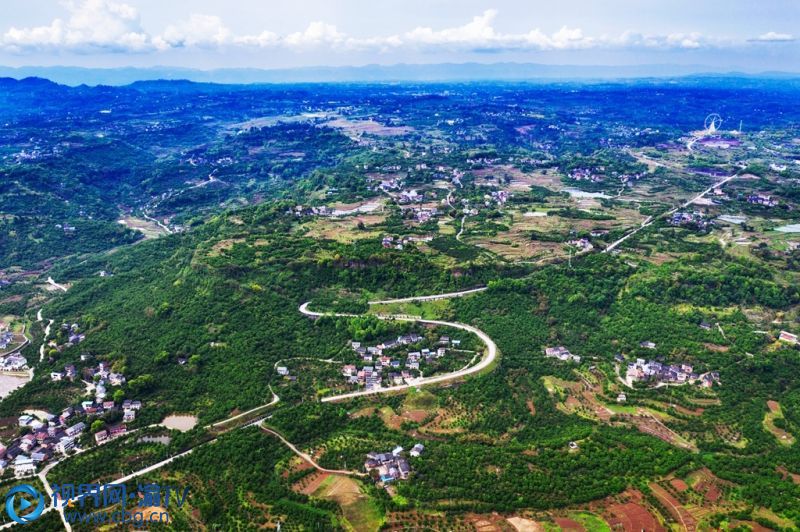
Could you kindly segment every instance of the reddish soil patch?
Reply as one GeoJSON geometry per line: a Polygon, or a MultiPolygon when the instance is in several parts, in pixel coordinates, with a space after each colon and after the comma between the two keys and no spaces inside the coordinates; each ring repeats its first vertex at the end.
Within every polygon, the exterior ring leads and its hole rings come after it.
{"type": "Polygon", "coordinates": [[[665,530],[652,515],[648,512],[646,508],[636,503],[629,502],[624,504],[615,504],[608,507],[608,512],[611,514],[606,519],[612,529],[621,529],[625,531],[651,531],[662,532],[665,530]]]}
{"type": "Polygon", "coordinates": [[[582,396],[593,413],[603,422],[609,422],[613,414],[610,410],[598,402],[596,396],[595,391],[586,390],[582,392],[582,396]]]}
{"type": "Polygon", "coordinates": [[[778,466],[777,471],[783,475],[783,480],[790,478],[792,482],[796,484],[800,484],[800,474],[796,474],[789,471],[783,466],[778,466]]]}
{"type": "Polygon", "coordinates": [[[557,517],[553,519],[557,525],[564,531],[584,532],[585,528],[579,523],[571,519],[563,517],[557,517]]]}
{"type": "Polygon", "coordinates": [[[291,467],[282,473],[283,478],[288,478],[290,473],[295,473],[309,469],[314,467],[306,461],[299,458],[293,458],[293,462],[291,467]]]}
{"type": "Polygon", "coordinates": [[[696,521],[683,505],[661,486],[654,482],[649,484],[654,496],[656,496],[662,504],[682,526],[687,532],[692,532],[696,530],[696,521]]]}
{"type": "Polygon", "coordinates": [[[528,400],[526,403],[529,411],[532,414],[530,415],[535,415],[536,413],[535,405],[534,404],[532,400],[528,400]]]}
{"type": "Polygon", "coordinates": [[[632,423],[643,433],[651,435],[678,447],[691,450],[696,450],[693,446],[685,443],[669,428],[653,416],[647,415],[636,415],[622,414],[617,416],[618,419],[632,423]]]}
{"type": "Polygon", "coordinates": [[[698,483],[696,487],[696,491],[703,493],[706,500],[711,503],[716,503],[720,499],[722,494],[720,489],[715,483],[703,480],[698,483]]]}
{"type": "Polygon", "coordinates": [[[780,406],[779,403],[773,400],[767,400],[767,405],[771,412],[774,413],[778,412],[780,410],[780,406]]]}
{"type": "Polygon", "coordinates": [[[411,410],[404,413],[403,417],[413,422],[420,423],[425,420],[428,415],[428,412],[424,410],[411,410]]]}
{"type": "Polygon", "coordinates": [[[350,413],[350,417],[355,419],[356,418],[364,417],[373,415],[377,409],[373,407],[366,407],[357,411],[350,413]]]}
{"type": "Polygon", "coordinates": [[[669,481],[673,488],[674,488],[679,492],[683,492],[689,489],[689,486],[681,479],[676,478],[669,481]]]}
{"type": "Polygon", "coordinates": [[[565,405],[570,409],[572,410],[576,410],[581,407],[581,404],[579,400],[574,397],[570,395],[565,401],[565,405]]]}

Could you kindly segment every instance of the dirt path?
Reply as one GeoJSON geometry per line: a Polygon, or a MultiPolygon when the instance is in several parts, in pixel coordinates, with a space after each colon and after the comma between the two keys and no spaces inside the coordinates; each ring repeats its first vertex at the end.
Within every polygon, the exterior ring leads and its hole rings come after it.
{"type": "Polygon", "coordinates": [[[261,430],[276,437],[298,456],[319,471],[325,473],[344,475],[353,475],[363,477],[368,476],[364,473],[355,471],[343,470],[332,470],[319,466],[310,455],[301,451],[293,444],[284,438],[280,433],[261,424],[259,426],[261,430]]]}
{"type": "Polygon", "coordinates": [[[685,531],[692,532],[696,529],[696,521],[686,509],[670,494],[660,486],[654,482],[649,485],[649,486],[654,494],[662,503],[666,505],[673,515],[674,517],[678,518],[685,531]]]}

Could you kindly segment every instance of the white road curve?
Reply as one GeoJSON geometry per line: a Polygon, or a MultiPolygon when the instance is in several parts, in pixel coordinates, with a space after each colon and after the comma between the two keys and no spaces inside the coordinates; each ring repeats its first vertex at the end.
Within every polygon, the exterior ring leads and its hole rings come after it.
{"type": "Polygon", "coordinates": [[[64,286],[55,282],[52,277],[48,277],[46,281],[49,284],[57,289],[67,292],[67,287],[64,286]]]}
{"type": "Polygon", "coordinates": [[[393,299],[370,301],[367,303],[370,305],[389,304],[396,303],[402,303],[420,301],[430,301],[437,300],[460,297],[480,292],[487,290],[487,287],[479,287],[477,288],[454,292],[441,294],[422,296],[414,296],[410,297],[393,299]]]}
{"type": "Polygon", "coordinates": [[[261,409],[277,404],[280,400],[279,396],[272,390],[271,386],[268,386],[272,394],[272,400],[268,403],[254,408],[234,416],[212,424],[205,426],[206,429],[224,425],[230,422],[235,420],[246,416],[261,409]]]}
{"type": "MultiPolygon", "coordinates": [[[[325,397],[320,400],[323,402],[333,402],[377,394],[391,393],[429,385],[447,382],[475,374],[489,367],[497,358],[498,350],[494,341],[483,331],[475,327],[462,323],[423,319],[419,317],[402,315],[375,315],[377,319],[415,322],[450,327],[474,333],[486,346],[486,352],[480,361],[475,365],[451,373],[429,377],[418,378],[406,384],[360,391],[325,397]]],[[[347,317],[355,317],[360,315],[341,313],[325,313],[308,310],[309,301],[300,306],[299,311],[307,316],[316,317],[327,315],[347,317]]],[[[433,298],[442,298],[442,294],[438,296],[425,296],[433,298]]],[[[461,297],[458,295],[450,295],[450,297],[461,297]]],[[[465,295],[458,292],[453,294],[465,295]]],[[[419,298],[410,298],[412,301],[419,298]]]]}
{"type": "Polygon", "coordinates": [[[465,222],[467,217],[468,216],[464,215],[461,220],[460,224],[460,228],[457,234],[456,235],[456,239],[457,241],[461,241],[461,237],[464,231],[465,222]]]}

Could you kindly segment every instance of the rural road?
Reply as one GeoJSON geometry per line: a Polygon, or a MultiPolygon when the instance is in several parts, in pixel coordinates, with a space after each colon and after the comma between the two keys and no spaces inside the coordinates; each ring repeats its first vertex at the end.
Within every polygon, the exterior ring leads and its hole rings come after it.
{"type": "MultiPolygon", "coordinates": [[[[423,319],[419,317],[402,315],[376,315],[377,319],[405,321],[444,326],[455,328],[475,334],[487,347],[486,353],[477,364],[451,373],[430,377],[418,378],[406,384],[353,392],[321,398],[321,402],[333,402],[382,393],[390,393],[450,381],[480,372],[490,366],[497,358],[498,350],[494,341],[483,331],[475,327],[462,323],[423,319]]],[[[404,302],[422,300],[443,299],[447,297],[460,297],[467,294],[482,291],[486,288],[481,288],[445,294],[396,299],[370,303],[370,304],[404,302]]],[[[299,311],[308,317],[320,317],[326,315],[349,317],[360,316],[356,314],[315,312],[308,309],[309,301],[300,306],[299,311]]]]}
{"type": "MultiPolygon", "coordinates": [[[[46,344],[46,340],[50,333],[51,327],[54,321],[53,319],[49,319],[47,324],[44,330],[44,338],[39,350],[40,356],[40,362],[44,361],[45,348],[46,344]]],[[[37,322],[43,322],[44,320],[42,313],[42,309],[39,309],[37,313],[37,322]]]]}
{"type": "Polygon", "coordinates": [[[367,475],[362,472],[343,470],[334,470],[323,468],[316,463],[310,455],[301,451],[293,444],[287,440],[279,433],[261,424],[260,427],[261,430],[276,437],[298,456],[318,470],[325,473],[348,475],[353,475],[363,477],[367,475]]]}
{"type": "Polygon", "coordinates": [[[430,301],[437,300],[460,297],[487,290],[487,287],[479,287],[477,288],[448,293],[423,296],[414,296],[410,297],[393,299],[370,301],[367,303],[370,305],[389,304],[396,303],[402,303],[420,301],[430,301]]]}
{"type": "Polygon", "coordinates": [[[461,241],[461,235],[463,234],[465,222],[467,217],[468,216],[464,215],[461,220],[459,232],[456,235],[456,239],[457,241],[461,241]]]}
{"type": "Polygon", "coordinates": [[[679,210],[687,207],[694,202],[703,198],[714,189],[722,186],[736,177],[736,173],[718,182],[708,188],[696,196],[690,199],[684,203],[670,210],[656,218],[648,217],[640,226],[611,244],[603,250],[603,253],[610,252],[626,240],[636,234],[643,229],[651,225],[656,219],[670,216],[679,210]]]}
{"type": "Polygon", "coordinates": [[[234,416],[212,424],[206,426],[205,428],[207,429],[223,425],[240,418],[248,415],[260,409],[268,407],[277,404],[280,400],[279,396],[273,391],[270,384],[269,388],[272,394],[272,400],[268,403],[254,408],[234,416]]]}
{"type": "Polygon", "coordinates": [[[48,277],[46,281],[47,283],[56,288],[65,292],[67,292],[67,288],[64,286],[55,282],[52,277],[48,277]]]}

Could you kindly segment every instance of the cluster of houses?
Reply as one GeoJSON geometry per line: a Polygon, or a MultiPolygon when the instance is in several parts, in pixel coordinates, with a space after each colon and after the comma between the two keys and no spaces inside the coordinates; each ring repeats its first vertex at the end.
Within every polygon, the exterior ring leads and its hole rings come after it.
{"type": "Polygon", "coordinates": [[[594,247],[592,243],[586,238],[580,238],[578,239],[574,239],[567,242],[567,244],[571,245],[578,248],[579,252],[586,252],[591,251],[594,247]]]}
{"type": "Polygon", "coordinates": [[[566,347],[562,346],[558,346],[556,347],[551,347],[545,348],[545,356],[551,358],[555,358],[559,360],[567,362],[581,363],[581,357],[577,355],[572,354],[566,347]]]}
{"type": "Polygon", "coordinates": [[[772,198],[771,196],[759,193],[750,194],[746,197],[746,201],[751,204],[763,206],[768,207],[774,207],[778,205],[778,201],[772,198]]]}
{"type": "Polygon", "coordinates": [[[490,200],[497,202],[497,204],[502,206],[507,202],[510,197],[510,192],[503,190],[498,191],[492,191],[490,195],[485,196],[486,201],[484,205],[489,206],[490,204],[490,200]]]}
{"type": "Polygon", "coordinates": [[[12,467],[16,478],[22,478],[35,474],[38,466],[55,458],[59,455],[66,455],[76,447],[80,436],[88,429],[85,421],[71,422],[83,416],[97,416],[120,408],[124,411],[123,423],[95,433],[95,441],[99,444],[121,436],[127,433],[126,423],[134,420],[137,411],[142,408],[142,402],[127,400],[117,407],[114,401],[104,401],[100,403],[85,400],[80,406],[68,407],[59,416],[39,411],[36,415],[24,414],[18,418],[19,427],[27,432],[24,435],[16,438],[7,445],[0,444],[0,472],[12,467]]]}
{"type": "MultiPolygon", "coordinates": [[[[389,452],[382,453],[374,452],[367,453],[367,458],[364,464],[365,469],[368,473],[375,471],[380,482],[387,484],[402,479],[407,479],[411,472],[411,469],[407,459],[404,456],[404,449],[399,446],[389,452]]],[[[424,452],[424,446],[418,442],[412,448],[409,454],[413,457],[418,457],[424,452]]]]}
{"type": "Polygon", "coordinates": [[[363,386],[368,390],[380,388],[385,381],[390,385],[398,385],[411,382],[418,374],[423,361],[429,363],[446,355],[447,346],[460,346],[460,340],[451,339],[446,336],[440,337],[438,345],[435,349],[424,348],[417,351],[409,351],[406,355],[405,360],[384,354],[384,351],[395,349],[399,347],[419,343],[424,338],[414,332],[380,344],[376,346],[365,347],[359,342],[352,342],[351,346],[364,364],[360,369],[354,364],[347,364],[342,367],[342,374],[346,379],[348,383],[363,386]]]}
{"type": "Polygon", "coordinates": [[[382,248],[402,250],[407,245],[411,243],[424,242],[428,242],[434,238],[430,235],[420,236],[410,236],[396,237],[389,235],[385,235],[382,240],[382,248]]]}
{"type": "Polygon", "coordinates": [[[719,382],[719,372],[709,372],[701,375],[694,372],[693,368],[690,364],[670,365],[653,360],[646,360],[642,358],[637,358],[635,362],[628,364],[626,375],[629,381],[654,381],[658,383],[681,384],[691,384],[698,383],[705,387],[711,387],[715,382],[719,382]]]}
{"type": "Polygon", "coordinates": [[[77,377],[77,371],[74,365],[69,364],[65,366],[63,371],[50,372],[51,381],[55,382],[57,381],[61,381],[65,379],[72,381],[77,377]]]}
{"type": "Polygon", "coordinates": [[[422,202],[424,198],[424,195],[420,194],[415,190],[411,189],[400,192],[398,199],[399,204],[406,204],[418,202],[422,202]]]}
{"type": "Polygon", "coordinates": [[[413,210],[413,215],[415,220],[420,223],[424,223],[429,221],[437,217],[439,213],[438,209],[434,208],[424,208],[420,207],[413,210]]]}
{"type": "Polygon", "coordinates": [[[292,209],[288,212],[298,217],[317,215],[320,216],[333,216],[333,209],[327,206],[309,206],[297,205],[292,209]]]}
{"type": "Polygon", "coordinates": [[[28,371],[27,359],[18,353],[16,353],[3,357],[0,361],[0,371],[9,372],[28,371]]]}
{"type": "MultiPolygon", "coordinates": [[[[606,171],[604,166],[600,166],[596,168],[575,168],[569,172],[569,178],[578,181],[585,181],[593,183],[598,183],[603,182],[606,177],[606,171]]],[[[610,176],[614,178],[618,178],[622,183],[626,183],[640,179],[647,173],[645,171],[630,173],[620,173],[616,171],[611,171],[610,176]]]]}
{"type": "Polygon", "coordinates": [[[570,171],[569,175],[570,179],[578,181],[587,181],[595,183],[600,182],[604,179],[602,175],[595,174],[594,170],[589,168],[577,168],[570,171]]]}
{"type": "Polygon", "coordinates": [[[24,414],[18,418],[19,427],[30,429],[26,434],[11,441],[7,446],[0,444],[0,469],[13,468],[15,476],[19,478],[35,474],[37,466],[52,459],[57,453],[64,455],[75,448],[76,441],[80,435],[86,428],[85,423],[81,422],[68,426],[68,416],[57,417],[51,414],[43,414],[41,419],[28,414],[24,414]]]}
{"type": "Polygon", "coordinates": [[[398,179],[389,179],[387,180],[381,180],[377,188],[382,191],[386,193],[399,190],[402,186],[402,182],[398,179]]]}
{"type": "Polygon", "coordinates": [[[9,345],[13,342],[14,338],[14,334],[9,331],[5,331],[0,334],[0,349],[4,350],[7,349],[9,345]]]}
{"type": "Polygon", "coordinates": [[[667,221],[670,225],[678,227],[685,227],[687,226],[696,228],[702,230],[704,230],[714,223],[713,221],[708,219],[700,212],[695,211],[693,212],[675,212],[667,221]]]}
{"type": "MultiPolygon", "coordinates": [[[[67,338],[67,341],[62,348],[67,348],[80,343],[85,340],[85,335],[81,332],[79,324],[75,323],[70,324],[66,323],[62,323],[61,328],[67,338]]],[[[59,347],[55,341],[52,341],[48,344],[52,347],[59,347]]]]}

